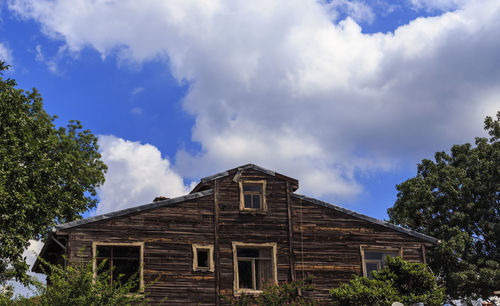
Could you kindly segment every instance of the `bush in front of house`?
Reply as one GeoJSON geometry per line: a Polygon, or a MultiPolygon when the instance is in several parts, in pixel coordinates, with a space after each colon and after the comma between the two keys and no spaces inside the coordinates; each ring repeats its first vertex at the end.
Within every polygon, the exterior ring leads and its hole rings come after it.
{"type": "Polygon", "coordinates": [[[307,277],[306,279],[294,281],[293,282],[267,286],[258,296],[248,295],[244,293],[238,297],[227,297],[223,296],[224,299],[232,305],[239,306],[262,305],[278,306],[285,305],[301,305],[308,306],[317,304],[316,302],[308,297],[306,293],[314,290],[314,286],[312,284],[312,277],[307,277]]]}
{"type": "Polygon", "coordinates": [[[345,284],[338,288],[330,290],[330,295],[333,305],[390,305],[394,302],[400,302],[406,305],[410,305],[414,303],[422,302],[426,305],[443,305],[445,298],[445,289],[438,285],[437,279],[425,264],[411,263],[405,261],[399,257],[388,257],[385,266],[381,271],[373,272],[371,278],[359,276],[355,275],[348,284],[345,284]]]}
{"type": "Polygon", "coordinates": [[[102,262],[97,269],[101,272],[94,276],[93,263],[75,263],[64,267],[60,265],[53,265],[43,261],[44,265],[48,273],[47,284],[36,284],[36,288],[37,295],[30,298],[19,296],[9,302],[10,305],[69,305],[77,306],[84,305],[147,305],[148,301],[143,294],[137,293],[133,293],[134,289],[138,287],[139,279],[137,275],[135,275],[126,281],[121,281],[123,275],[118,276],[117,279],[111,282],[111,273],[106,269],[102,269],[106,262],[102,262]]]}

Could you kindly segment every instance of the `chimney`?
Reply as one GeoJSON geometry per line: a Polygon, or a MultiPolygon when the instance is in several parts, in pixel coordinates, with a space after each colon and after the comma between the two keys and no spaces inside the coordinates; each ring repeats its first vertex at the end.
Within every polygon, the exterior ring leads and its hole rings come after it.
{"type": "Polygon", "coordinates": [[[163,196],[158,196],[154,198],[153,202],[157,202],[165,200],[167,200],[170,198],[163,196]]]}

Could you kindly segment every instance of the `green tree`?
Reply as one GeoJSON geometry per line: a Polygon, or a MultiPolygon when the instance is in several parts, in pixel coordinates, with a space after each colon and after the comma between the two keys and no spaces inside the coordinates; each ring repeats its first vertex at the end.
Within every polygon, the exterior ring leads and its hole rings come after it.
{"type": "Polygon", "coordinates": [[[0,277],[0,281],[12,277],[27,284],[29,278],[25,275],[28,267],[22,254],[30,239],[42,239],[55,223],[71,221],[80,218],[80,214],[96,206],[96,188],[104,182],[105,165],[100,159],[96,137],[88,130],[83,130],[79,121],[70,121],[66,128],[62,127],[57,128],[54,123],[56,117],[48,115],[43,108],[42,99],[36,89],[29,91],[18,89],[15,80],[3,76],[8,67],[0,61],[0,277]]]}
{"type": "Polygon", "coordinates": [[[42,306],[63,305],[73,305],[78,306],[97,305],[148,305],[148,300],[143,294],[137,293],[138,294],[131,293],[138,283],[139,278],[137,273],[125,282],[119,282],[124,275],[120,275],[117,280],[111,281],[111,274],[108,269],[101,269],[105,266],[106,262],[102,262],[99,267],[102,272],[94,276],[93,265],[93,261],[85,263],[75,263],[69,266],[65,267],[44,262],[44,267],[47,268],[48,276],[47,284],[37,283],[37,295],[29,298],[21,296],[16,297],[14,300],[0,299],[0,306],[7,305],[38,305],[42,306]]]}
{"type": "Polygon", "coordinates": [[[487,116],[484,122],[485,130],[489,132],[490,138],[479,137],[475,139],[475,146],[468,143],[453,146],[450,153],[440,152],[435,153],[435,161],[424,159],[418,166],[417,175],[396,186],[398,192],[397,199],[394,206],[388,210],[391,222],[422,232],[440,239],[441,243],[429,252],[429,266],[445,280],[448,299],[460,299],[467,301],[478,298],[487,299],[500,285],[500,121],[500,112],[498,112],[496,120],[487,116]]]}
{"type": "Polygon", "coordinates": [[[422,302],[426,305],[442,305],[445,297],[444,288],[439,287],[435,277],[426,265],[422,264],[405,262],[402,258],[398,257],[393,258],[389,257],[387,260],[386,265],[381,271],[372,273],[372,278],[355,275],[348,284],[345,284],[338,288],[329,290],[333,305],[390,305],[394,302],[400,302],[406,305],[410,305],[414,303],[422,302]]]}

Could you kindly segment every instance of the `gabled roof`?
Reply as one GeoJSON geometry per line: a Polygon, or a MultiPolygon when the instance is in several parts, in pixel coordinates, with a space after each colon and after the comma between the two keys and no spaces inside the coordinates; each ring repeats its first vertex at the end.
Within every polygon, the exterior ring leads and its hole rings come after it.
{"type": "Polygon", "coordinates": [[[334,209],[341,212],[352,216],[365,221],[385,227],[390,229],[395,230],[420,239],[430,242],[434,244],[438,244],[439,240],[433,237],[411,230],[398,226],[394,224],[371,217],[361,214],[339,206],[316,199],[312,198],[302,195],[294,193],[292,196],[308,202],[328,208],[334,209]]]}
{"type": "MultiPolygon", "coordinates": [[[[262,172],[268,175],[282,178],[298,184],[297,180],[268,169],[252,164],[247,164],[239,167],[202,178],[198,186],[194,188],[192,193],[178,197],[150,203],[97,216],[61,224],[55,226],[55,230],[63,230],[89,223],[121,216],[133,213],[162,207],[181,202],[206,196],[213,194],[213,189],[208,189],[195,192],[198,187],[211,181],[228,176],[232,172],[237,171],[241,171],[250,169],[262,172]]],[[[293,197],[304,200],[316,205],[334,209],[365,221],[386,227],[435,244],[439,242],[436,238],[383,221],[350,210],[333,204],[299,194],[293,192],[293,197]]]]}
{"type": "MultiPolygon", "coordinates": [[[[248,164],[233,169],[202,178],[199,183],[190,194],[178,197],[150,203],[97,216],[58,225],[53,229],[56,236],[58,230],[64,230],[90,223],[122,216],[134,213],[158,208],[214,194],[213,193],[210,182],[214,180],[235,174],[235,179],[239,177],[244,170],[255,170],[284,180],[290,182],[294,192],[298,187],[298,180],[258,166],[253,164],[248,164]]],[[[336,210],[368,222],[382,226],[423,240],[435,244],[439,243],[438,239],[383,221],[361,214],[355,212],[345,208],[302,195],[293,193],[293,197],[318,205],[336,210]]],[[[53,240],[57,240],[51,234],[42,249],[39,256],[43,256],[49,244],[54,243],[53,240]]],[[[33,268],[39,269],[39,260],[37,259],[33,268]]]]}
{"type": "Polygon", "coordinates": [[[177,203],[206,196],[214,194],[212,193],[214,192],[211,189],[193,193],[178,197],[150,203],[143,205],[121,210],[88,218],[57,225],[55,227],[56,230],[62,230],[78,226],[85,224],[99,221],[116,217],[126,215],[132,213],[144,211],[166,206],[177,203]]]}

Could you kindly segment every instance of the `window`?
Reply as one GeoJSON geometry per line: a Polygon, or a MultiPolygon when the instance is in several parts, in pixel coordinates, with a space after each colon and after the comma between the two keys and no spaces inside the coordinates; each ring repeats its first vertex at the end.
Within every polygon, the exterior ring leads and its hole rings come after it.
{"type": "Polygon", "coordinates": [[[258,244],[252,244],[236,242],[233,242],[234,276],[234,294],[238,295],[244,292],[251,293],[260,293],[265,286],[271,284],[277,284],[276,248],[277,248],[275,243],[258,244]]]}
{"type": "Polygon", "coordinates": [[[240,190],[240,211],[266,211],[267,208],[266,203],[265,191],[266,187],[266,180],[256,181],[246,181],[244,180],[239,182],[240,190]]]}
{"type": "Polygon", "coordinates": [[[104,270],[107,270],[111,276],[110,282],[113,282],[117,280],[119,275],[123,275],[120,282],[125,283],[134,275],[138,275],[139,279],[139,282],[136,287],[132,289],[132,292],[140,292],[143,288],[143,271],[142,267],[143,259],[143,251],[144,245],[142,242],[136,243],[107,243],[95,242],[93,243],[94,271],[95,275],[102,271],[97,271],[98,267],[104,270]]]}
{"type": "Polygon", "coordinates": [[[402,249],[386,247],[375,247],[361,246],[362,265],[363,271],[363,276],[371,278],[371,272],[381,270],[385,266],[385,262],[387,257],[393,257],[402,256],[402,249]]]}
{"type": "Polygon", "coordinates": [[[192,244],[193,252],[193,271],[207,271],[214,272],[213,249],[213,245],[202,245],[192,244]]]}

